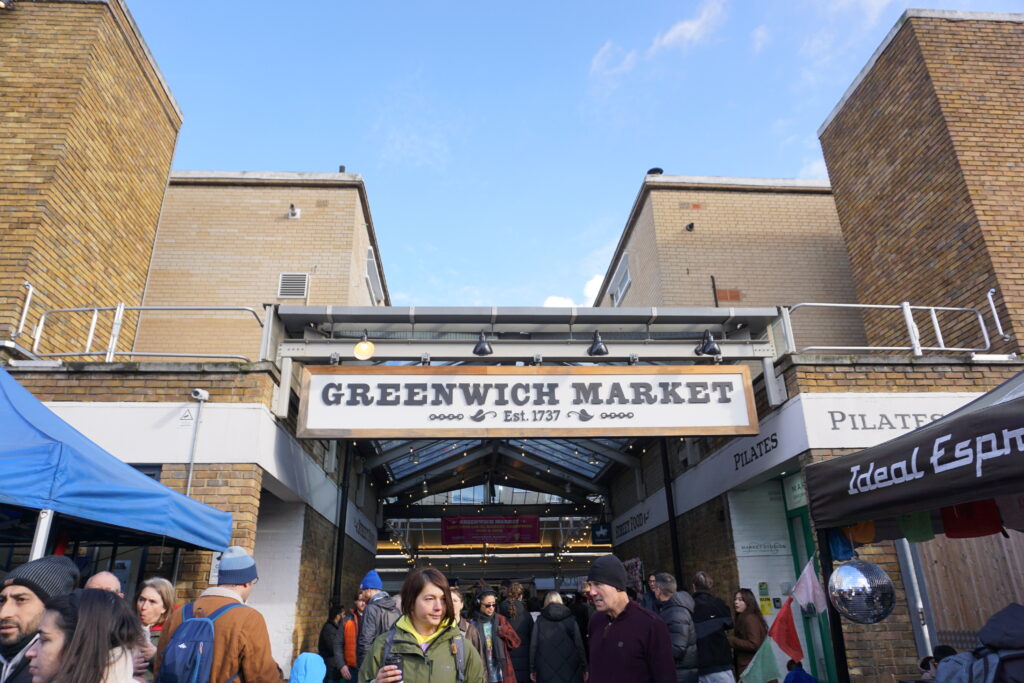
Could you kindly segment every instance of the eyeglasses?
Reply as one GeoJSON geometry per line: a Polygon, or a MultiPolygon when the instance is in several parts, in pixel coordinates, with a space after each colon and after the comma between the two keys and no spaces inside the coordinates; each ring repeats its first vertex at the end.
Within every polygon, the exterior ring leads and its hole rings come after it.
{"type": "Polygon", "coordinates": [[[481,607],[485,609],[492,609],[496,607],[496,603],[492,602],[493,603],[483,603],[482,602],[481,607]]]}

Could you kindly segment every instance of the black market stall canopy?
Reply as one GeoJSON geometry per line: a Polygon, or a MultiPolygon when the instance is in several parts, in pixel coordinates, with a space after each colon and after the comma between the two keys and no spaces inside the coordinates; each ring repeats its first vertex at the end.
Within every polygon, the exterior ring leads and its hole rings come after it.
{"type": "MultiPolygon", "coordinates": [[[[859,522],[892,520],[901,516],[969,502],[1020,494],[1024,488],[1024,373],[1020,373],[1000,386],[954,412],[924,427],[863,451],[806,466],[805,473],[811,515],[817,528],[822,529],[849,526],[859,522]]],[[[901,536],[893,525],[886,534],[880,530],[879,538],[901,536]]]]}
{"type": "Polygon", "coordinates": [[[154,545],[223,550],[230,542],[232,523],[231,514],[193,500],[168,488],[110,454],[67,424],[0,368],[0,507],[9,511],[25,509],[54,512],[72,518],[72,527],[93,524],[125,530],[134,537],[148,535],[148,541],[154,545]]]}

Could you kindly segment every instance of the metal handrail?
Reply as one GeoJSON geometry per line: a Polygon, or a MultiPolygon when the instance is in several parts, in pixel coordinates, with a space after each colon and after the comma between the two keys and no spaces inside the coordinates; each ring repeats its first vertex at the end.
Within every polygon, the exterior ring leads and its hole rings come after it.
{"type": "MultiPolygon", "coordinates": [[[[912,351],[914,356],[922,356],[925,351],[984,352],[991,349],[991,340],[983,317],[979,309],[962,307],[926,306],[913,306],[908,301],[895,305],[803,302],[783,309],[783,321],[786,335],[790,343],[790,352],[799,353],[811,351],[912,351]],[[890,310],[897,310],[902,312],[910,342],[910,346],[831,346],[813,345],[795,349],[795,339],[790,314],[799,308],[836,308],[890,310]],[[983,347],[946,347],[936,311],[960,312],[973,314],[977,320],[984,343],[983,347]],[[921,346],[920,331],[913,317],[914,311],[928,311],[934,333],[938,346],[921,346]]],[[[997,326],[1001,331],[1001,326],[993,308],[997,326]]]]}
{"type": "Polygon", "coordinates": [[[262,329],[264,323],[254,308],[242,306],[126,306],[122,301],[114,306],[49,309],[41,314],[33,333],[34,340],[31,353],[41,358],[49,357],[104,356],[105,362],[112,362],[116,356],[129,356],[236,359],[251,362],[248,357],[236,354],[196,354],[172,352],[150,352],[116,351],[125,311],[234,311],[251,313],[262,329]],[[91,313],[92,314],[84,350],[75,352],[45,353],[39,350],[48,317],[56,313],[91,313]],[[91,351],[99,314],[113,310],[114,314],[106,351],[91,351]]]}

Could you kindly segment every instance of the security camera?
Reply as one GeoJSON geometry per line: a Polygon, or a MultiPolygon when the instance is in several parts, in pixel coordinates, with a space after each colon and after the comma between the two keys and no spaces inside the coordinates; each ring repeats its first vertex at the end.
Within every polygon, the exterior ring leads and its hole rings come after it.
{"type": "Polygon", "coordinates": [[[197,388],[191,391],[191,398],[198,401],[209,401],[209,392],[206,390],[197,388]]]}

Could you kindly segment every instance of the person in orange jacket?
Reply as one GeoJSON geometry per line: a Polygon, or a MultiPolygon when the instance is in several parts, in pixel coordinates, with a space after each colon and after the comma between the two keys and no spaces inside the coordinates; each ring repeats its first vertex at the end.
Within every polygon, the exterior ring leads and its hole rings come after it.
{"type": "Polygon", "coordinates": [[[335,654],[336,660],[340,665],[341,677],[346,680],[353,680],[358,670],[356,652],[359,623],[365,608],[365,601],[357,596],[349,613],[343,620],[338,630],[338,638],[335,644],[335,654]]]}

